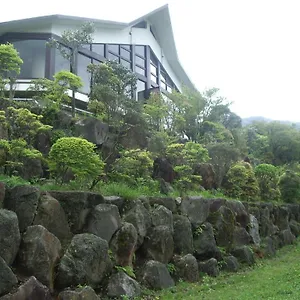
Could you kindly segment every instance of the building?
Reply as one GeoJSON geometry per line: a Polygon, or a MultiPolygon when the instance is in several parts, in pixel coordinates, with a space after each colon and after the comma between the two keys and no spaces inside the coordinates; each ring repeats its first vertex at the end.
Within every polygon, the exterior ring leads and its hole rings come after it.
{"type": "Polygon", "coordinates": [[[90,78],[86,68],[90,63],[98,63],[107,60],[115,60],[134,71],[138,78],[137,91],[139,96],[144,97],[149,90],[156,88],[166,94],[174,89],[180,91],[183,85],[192,88],[194,87],[179,61],[177,53],[172,29],[169,8],[165,5],[129,23],[125,23],[60,15],[45,16],[0,23],[0,43],[11,42],[19,52],[24,62],[17,83],[16,89],[20,94],[27,89],[32,79],[45,78],[51,79],[54,74],[61,70],[70,70],[70,66],[67,60],[60,55],[59,51],[46,45],[47,41],[51,38],[58,40],[62,33],[68,29],[75,29],[84,22],[92,22],[95,26],[95,30],[93,44],[87,45],[80,50],[77,59],[77,66],[78,74],[83,80],[84,86],[75,97],[82,102],[87,102],[90,88],[90,78]]]}

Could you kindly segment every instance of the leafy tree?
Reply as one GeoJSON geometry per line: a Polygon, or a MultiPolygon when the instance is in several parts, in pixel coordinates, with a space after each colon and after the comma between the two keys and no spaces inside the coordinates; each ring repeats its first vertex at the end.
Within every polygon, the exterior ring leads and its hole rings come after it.
{"type": "Polygon", "coordinates": [[[300,198],[300,176],[296,173],[292,171],[288,170],[280,177],[279,184],[279,186],[281,194],[281,197],[284,202],[291,203],[299,202],[300,198]]]}
{"type": "Polygon", "coordinates": [[[240,200],[252,201],[257,199],[259,195],[259,186],[253,170],[250,164],[246,162],[239,162],[231,167],[227,173],[225,179],[223,186],[225,195],[240,200]]]}
{"type": "Polygon", "coordinates": [[[0,44],[0,72],[1,90],[4,91],[6,82],[7,83],[9,83],[10,88],[9,97],[12,101],[14,95],[14,91],[13,86],[15,82],[17,75],[20,74],[21,68],[22,63],[23,65],[23,61],[20,57],[19,54],[15,48],[14,48],[13,44],[8,43],[6,44],[0,44]]]}
{"type": "MultiPolygon", "coordinates": [[[[95,30],[93,23],[83,23],[79,29],[73,30],[67,30],[62,33],[61,38],[59,42],[54,39],[49,40],[49,45],[54,47],[58,49],[62,56],[67,59],[70,63],[71,68],[71,72],[77,76],[77,66],[76,61],[78,54],[79,50],[83,45],[88,44],[92,44],[93,40],[92,36],[95,30]]],[[[75,94],[76,90],[71,85],[72,93],[72,115],[75,116],[75,94]]]]}
{"type": "Polygon", "coordinates": [[[208,121],[204,121],[201,126],[199,131],[201,136],[200,140],[205,144],[210,144],[226,142],[227,143],[233,143],[233,137],[232,133],[221,124],[219,123],[215,123],[208,121]]]}
{"type": "Polygon", "coordinates": [[[57,182],[63,183],[65,181],[67,173],[70,171],[74,174],[76,180],[83,184],[90,184],[96,177],[100,176],[103,172],[104,166],[104,162],[100,158],[94,151],[96,146],[84,139],[75,137],[64,137],[57,140],[52,146],[49,153],[48,161],[50,173],[56,178],[57,182]]]}
{"type": "Polygon", "coordinates": [[[278,186],[279,178],[279,173],[276,167],[272,165],[268,164],[261,164],[255,167],[255,175],[258,181],[259,186],[260,190],[260,198],[265,201],[279,200],[280,196],[280,191],[278,186]]]}

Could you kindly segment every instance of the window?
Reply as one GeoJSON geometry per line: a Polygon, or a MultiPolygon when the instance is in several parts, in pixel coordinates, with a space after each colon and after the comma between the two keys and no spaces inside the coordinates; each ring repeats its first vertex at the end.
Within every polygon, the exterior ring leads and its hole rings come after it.
{"type": "Polygon", "coordinates": [[[131,69],[131,63],[126,60],[122,59],[121,60],[121,64],[126,67],[126,68],[131,69]]]}
{"type": "Polygon", "coordinates": [[[119,45],[111,44],[108,45],[108,50],[109,52],[113,52],[115,54],[119,54],[119,45]]]}
{"type": "Polygon", "coordinates": [[[156,84],[157,82],[157,77],[152,74],[151,75],[151,81],[155,82],[156,84]]]}
{"type": "Polygon", "coordinates": [[[80,54],[78,55],[77,68],[77,72],[78,76],[80,76],[83,82],[83,86],[80,91],[84,93],[89,93],[90,91],[90,74],[87,70],[87,66],[92,63],[90,58],[80,54]]]}
{"type": "Polygon", "coordinates": [[[121,45],[121,48],[125,49],[129,51],[131,51],[131,46],[129,45],[121,45]]]}
{"type": "Polygon", "coordinates": [[[146,83],[140,80],[138,80],[137,83],[137,92],[144,91],[146,88],[146,83]]]}
{"type": "MultiPolygon", "coordinates": [[[[56,73],[63,70],[70,71],[70,63],[68,59],[63,57],[59,50],[57,49],[55,49],[55,73],[56,73]]],[[[66,52],[68,48],[64,47],[64,49],[66,52]]]]}
{"type": "Polygon", "coordinates": [[[112,60],[115,61],[115,60],[119,62],[119,56],[113,54],[109,52],[107,58],[108,60],[112,60]]]}
{"type": "Polygon", "coordinates": [[[92,51],[102,56],[105,56],[104,44],[92,44],[92,51]]]}
{"type": "Polygon", "coordinates": [[[17,41],[13,42],[14,45],[23,61],[19,78],[29,79],[40,78],[45,78],[46,50],[46,40],[23,40],[21,41],[17,41]]]}
{"type": "Polygon", "coordinates": [[[141,57],[145,58],[145,46],[135,46],[135,51],[136,55],[140,56],[141,57]]]}
{"type": "Polygon", "coordinates": [[[126,50],[122,47],[121,46],[120,53],[121,57],[126,59],[129,60],[131,59],[131,52],[127,50],[126,50]]]}
{"type": "Polygon", "coordinates": [[[146,64],[145,59],[139,58],[141,57],[136,56],[136,61],[135,59],[136,65],[137,65],[141,67],[145,68],[145,62],[146,64]]]}
{"type": "Polygon", "coordinates": [[[136,72],[144,76],[146,76],[146,73],[145,75],[146,71],[146,70],[137,66],[136,67],[136,72]]]}

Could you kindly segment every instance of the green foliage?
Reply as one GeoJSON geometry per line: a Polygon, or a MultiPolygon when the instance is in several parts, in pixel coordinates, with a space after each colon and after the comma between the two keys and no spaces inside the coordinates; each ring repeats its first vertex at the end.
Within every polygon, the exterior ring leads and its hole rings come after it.
{"type": "Polygon", "coordinates": [[[258,183],[253,170],[250,164],[245,162],[239,162],[231,167],[227,173],[223,186],[224,186],[224,192],[227,196],[241,200],[251,201],[252,200],[257,200],[259,193],[259,188],[258,183]]]}
{"type": "Polygon", "coordinates": [[[278,185],[279,179],[279,175],[278,170],[275,166],[268,164],[259,164],[255,169],[255,175],[258,181],[260,192],[260,198],[265,201],[279,200],[280,196],[280,191],[278,185]]]}
{"type": "Polygon", "coordinates": [[[115,266],[115,269],[118,271],[122,271],[128,275],[129,276],[133,278],[136,278],[136,276],[132,267],[128,266],[115,266]]]}
{"type": "Polygon", "coordinates": [[[233,137],[232,133],[221,124],[219,123],[215,123],[208,121],[204,121],[206,122],[203,122],[200,129],[201,135],[200,139],[202,143],[206,144],[223,143],[229,143],[233,142],[233,137]]]}
{"type": "Polygon", "coordinates": [[[291,203],[299,202],[300,198],[300,176],[296,173],[292,171],[288,170],[280,177],[279,184],[279,186],[281,194],[281,197],[284,202],[291,203]]]}
{"type": "Polygon", "coordinates": [[[30,185],[30,182],[29,182],[18,176],[13,176],[15,175],[9,176],[0,174],[0,182],[3,182],[7,188],[12,188],[16,186],[30,185]]]}
{"type": "Polygon", "coordinates": [[[82,138],[68,137],[64,137],[57,140],[55,144],[51,148],[49,154],[48,161],[49,165],[49,169],[51,173],[56,179],[62,183],[65,181],[68,171],[71,171],[74,175],[79,184],[83,185],[90,184],[92,180],[99,176],[103,173],[104,166],[105,164],[95,152],[95,145],[82,138]]]}
{"type": "Polygon", "coordinates": [[[176,268],[174,264],[172,263],[168,263],[167,266],[167,268],[169,272],[171,275],[175,274],[176,270],[176,268]]]}

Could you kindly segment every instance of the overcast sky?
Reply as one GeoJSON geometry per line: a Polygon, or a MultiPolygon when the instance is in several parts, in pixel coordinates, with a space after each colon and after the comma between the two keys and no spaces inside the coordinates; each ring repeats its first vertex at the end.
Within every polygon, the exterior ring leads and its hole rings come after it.
{"type": "Polygon", "coordinates": [[[149,0],[114,0],[110,1],[102,0],[53,0],[49,1],[27,0],[14,0],[12,5],[18,9],[11,9],[6,1],[9,9],[0,9],[0,21],[4,21],[50,14],[62,14],[120,21],[130,21],[150,11],[167,3],[169,4],[174,34],[180,61],[196,86],[200,90],[211,87],[220,87],[221,95],[234,103],[231,109],[243,117],[254,116],[263,116],[276,119],[300,121],[300,97],[299,93],[300,67],[300,0],[294,0],[149,0]]]}

